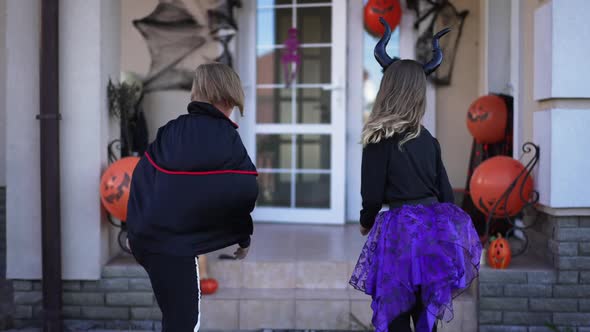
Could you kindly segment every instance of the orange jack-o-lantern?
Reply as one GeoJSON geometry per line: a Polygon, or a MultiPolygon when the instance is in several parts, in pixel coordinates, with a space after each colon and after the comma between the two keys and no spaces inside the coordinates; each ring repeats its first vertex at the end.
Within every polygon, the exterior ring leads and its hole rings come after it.
{"type": "Polygon", "coordinates": [[[504,140],[508,113],[506,103],[501,97],[494,95],[487,95],[478,98],[470,105],[467,115],[467,127],[472,135],[478,143],[487,144],[492,144],[504,140]]]}
{"type": "Polygon", "coordinates": [[[127,205],[128,201],[132,175],[135,168],[140,159],[137,157],[127,157],[121,159],[110,165],[101,178],[100,189],[100,193],[102,204],[109,213],[121,221],[125,221],[127,216],[127,205]]]}
{"type": "Polygon", "coordinates": [[[364,21],[365,29],[372,35],[379,38],[385,33],[385,27],[380,23],[379,18],[382,17],[387,21],[392,31],[398,26],[401,20],[402,12],[401,6],[398,0],[369,0],[364,9],[364,21]]]}
{"type": "MultiPolygon", "coordinates": [[[[525,169],[523,165],[518,161],[512,158],[504,156],[496,156],[485,161],[476,168],[470,181],[470,195],[476,207],[485,214],[489,215],[495,204],[509,188],[510,186],[525,169]]],[[[531,177],[523,175],[519,179],[510,193],[507,198],[502,199],[495,210],[494,217],[501,217],[512,216],[518,213],[524,206],[531,197],[533,189],[533,181],[531,177]],[[522,192],[522,200],[520,193],[522,187],[522,192]]]]}
{"type": "Polygon", "coordinates": [[[492,241],[488,249],[488,265],[493,268],[498,269],[506,269],[509,265],[511,261],[511,250],[508,241],[499,234],[498,233],[498,238],[492,241]]]}

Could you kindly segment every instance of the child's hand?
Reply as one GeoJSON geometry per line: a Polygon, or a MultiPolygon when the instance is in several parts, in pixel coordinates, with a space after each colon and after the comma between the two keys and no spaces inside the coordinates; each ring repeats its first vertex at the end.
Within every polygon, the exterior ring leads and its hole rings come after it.
{"type": "Polygon", "coordinates": [[[361,224],[360,228],[360,232],[362,236],[366,236],[370,231],[371,230],[364,227],[361,224]]]}
{"type": "Polygon", "coordinates": [[[238,246],[238,248],[234,254],[234,258],[240,260],[241,260],[245,259],[248,254],[249,250],[249,246],[248,248],[242,248],[238,246]]]}

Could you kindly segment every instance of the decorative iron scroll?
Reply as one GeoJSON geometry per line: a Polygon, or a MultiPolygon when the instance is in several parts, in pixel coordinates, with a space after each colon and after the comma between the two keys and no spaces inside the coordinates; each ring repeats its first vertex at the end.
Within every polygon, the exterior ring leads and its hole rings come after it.
{"type": "Polygon", "coordinates": [[[515,189],[519,191],[519,197],[525,204],[517,214],[520,214],[525,209],[538,203],[539,199],[539,191],[533,190],[530,197],[524,197],[524,187],[526,183],[526,179],[530,177],[532,172],[539,160],[540,152],[539,147],[531,142],[523,143],[522,151],[524,152],[523,156],[532,153],[533,155],[524,168],[508,188],[495,203],[490,211],[487,218],[485,235],[490,235],[490,229],[493,223],[504,220],[509,224],[509,229],[506,234],[505,238],[516,237],[515,233],[520,231],[522,237],[521,241],[523,242],[522,246],[516,250],[512,249],[512,256],[515,257],[524,253],[528,247],[528,237],[525,230],[533,227],[536,221],[534,221],[528,225],[517,223],[507,214],[498,218],[497,211],[507,211],[508,199],[515,189]],[[518,183],[522,184],[517,188],[518,183]]]}

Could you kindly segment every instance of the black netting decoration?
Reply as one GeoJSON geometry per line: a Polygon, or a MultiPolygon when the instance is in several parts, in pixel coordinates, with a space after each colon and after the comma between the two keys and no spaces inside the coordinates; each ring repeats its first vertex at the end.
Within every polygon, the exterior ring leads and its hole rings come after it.
{"type": "Polygon", "coordinates": [[[429,77],[432,82],[437,85],[450,85],[457,51],[460,40],[465,19],[470,11],[458,11],[455,6],[447,0],[427,0],[422,2],[427,6],[423,9],[418,0],[408,0],[408,7],[416,12],[417,20],[414,26],[417,30],[423,22],[429,24],[419,37],[416,43],[416,57],[418,61],[424,63],[428,61],[431,56],[431,50],[432,38],[435,32],[447,27],[452,28],[448,35],[440,40],[441,47],[443,51],[445,58],[440,67],[429,77]]]}

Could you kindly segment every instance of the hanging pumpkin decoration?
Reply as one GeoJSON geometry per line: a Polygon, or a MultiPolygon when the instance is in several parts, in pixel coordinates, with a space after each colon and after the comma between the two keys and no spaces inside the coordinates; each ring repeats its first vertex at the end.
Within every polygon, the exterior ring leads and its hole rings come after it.
{"type": "Polygon", "coordinates": [[[488,265],[495,269],[505,269],[510,265],[512,255],[509,243],[501,234],[498,234],[498,237],[491,242],[488,251],[488,265]]]}
{"type": "Polygon", "coordinates": [[[506,156],[496,156],[485,161],[476,168],[470,180],[470,195],[475,206],[484,214],[489,215],[497,201],[501,199],[494,213],[494,217],[498,218],[516,215],[524,206],[527,202],[521,199],[520,191],[522,187],[522,197],[526,200],[531,198],[533,190],[533,182],[532,177],[518,176],[525,171],[525,167],[517,160],[506,156]],[[510,186],[517,178],[519,179],[507,197],[502,198],[502,195],[508,190],[510,186]]]}
{"type": "Polygon", "coordinates": [[[494,95],[488,95],[477,98],[470,106],[467,115],[467,126],[471,134],[479,144],[491,144],[500,142],[504,139],[507,122],[508,110],[505,102],[501,97],[494,95]]]}
{"type": "Polygon", "coordinates": [[[373,36],[379,38],[385,33],[385,27],[379,22],[379,18],[383,17],[391,27],[392,31],[399,25],[402,15],[402,9],[399,0],[369,0],[364,9],[364,23],[366,31],[373,36]]]}
{"type": "Polygon", "coordinates": [[[132,175],[135,168],[140,159],[137,157],[125,157],[110,165],[101,177],[100,188],[100,193],[101,201],[106,210],[113,216],[122,221],[125,221],[127,216],[127,205],[128,201],[132,175]]]}

